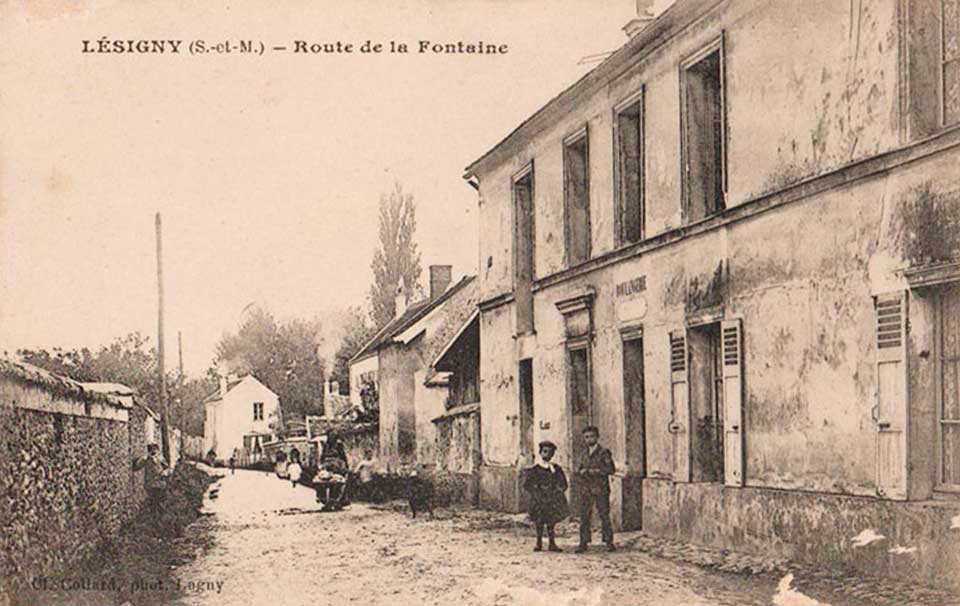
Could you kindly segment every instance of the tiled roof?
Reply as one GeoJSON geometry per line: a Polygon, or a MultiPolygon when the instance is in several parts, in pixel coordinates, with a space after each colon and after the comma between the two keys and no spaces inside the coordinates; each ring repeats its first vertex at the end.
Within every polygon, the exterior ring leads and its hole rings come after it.
{"type": "Polygon", "coordinates": [[[390,342],[398,335],[412,326],[432,311],[445,303],[470,284],[475,281],[476,276],[466,276],[439,296],[433,299],[429,299],[412,304],[401,316],[391,321],[368,342],[350,361],[351,363],[374,354],[380,347],[390,342]]]}

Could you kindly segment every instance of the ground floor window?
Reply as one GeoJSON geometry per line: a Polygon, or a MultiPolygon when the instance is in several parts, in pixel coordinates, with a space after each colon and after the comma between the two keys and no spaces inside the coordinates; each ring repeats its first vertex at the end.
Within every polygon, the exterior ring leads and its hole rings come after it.
{"type": "Polygon", "coordinates": [[[954,283],[942,289],[938,298],[939,360],[938,368],[939,424],[939,483],[945,488],[960,490],[960,284],[954,283]]]}
{"type": "Polygon", "coordinates": [[[691,428],[691,481],[718,482],[723,480],[723,399],[720,328],[718,323],[688,329],[688,376],[691,428]]]}

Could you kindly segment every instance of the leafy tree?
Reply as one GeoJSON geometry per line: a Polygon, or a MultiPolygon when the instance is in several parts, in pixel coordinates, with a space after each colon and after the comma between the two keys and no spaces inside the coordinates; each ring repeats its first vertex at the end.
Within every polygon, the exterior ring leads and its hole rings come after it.
{"type": "Polygon", "coordinates": [[[415,211],[416,207],[412,194],[405,194],[398,182],[393,192],[388,195],[381,196],[379,216],[379,247],[376,251],[372,263],[374,281],[368,295],[371,307],[371,318],[378,329],[394,318],[397,289],[402,279],[408,304],[414,296],[422,296],[420,281],[422,272],[420,255],[414,240],[416,225],[415,211]]]}
{"type": "MultiPolygon", "coordinates": [[[[78,381],[119,383],[136,390],[141,401],[148,406],[159,412],[160,406],[156,349],[150,346],[149,338],[135,332],[116,339],[94,353],[87,348],[68,350],[57,348],[50,350],[36,350],[22,349],[17,352],[23,361],[78,381]]],[[[187,379],[172,372],[167,372],[169,423],[192,435],[203,435],[203,398],[213,390],[215,384],[208,379],[187,379]]]]}
{"type": "Polygon", "coordinates": [[[348,309],[344,321],[344,334],[335,355],[334,366],[331,377],[334,380],[339,382],[341,393],[349,390],[350,383],[349,366],[349,360],[372,338],[376,331],[375,327],[370,325],[367,319],[367,315],[358,305],[348,309]]]}
{"type": "Polygon", "coordinates": [[[278,395],[285,420],[301,419],[307,414],[319,414],[323,411],[322,404],[325,379],[325,364],[317,352],[321,332],[319,323],[295,320],[278,323],[271,313],[261,308],[254,308],[235,334],[226,334],[218,345],[214,365],[207,374],[215,377],[219,366],[223,365],[233,374],[252,374],[278,395]]]}

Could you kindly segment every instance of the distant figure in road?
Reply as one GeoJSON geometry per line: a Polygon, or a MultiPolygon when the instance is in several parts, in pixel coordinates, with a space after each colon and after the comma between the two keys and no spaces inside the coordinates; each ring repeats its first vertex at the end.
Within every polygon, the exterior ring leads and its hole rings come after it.
{"type": "Polygon", "coordinates": [[[551,462],[557,448],[553,442],[546,440],[539,443],[540,461],[525,471],[524,488],[530,495],[529,508],[529,515],[536,527],[536,543],[533,551],[542,551],[543,534],[545,530],[548,537],[548,551],[555,552],[563,551],[555,544],[555,525],[569,515],[569,507],[564,493],[569,485],[561,467],[551,462]]]}
{"type": "Polygon", "coordinates": [[[352,490],[349,480],[349,465],[345,447],[337,434],[331,431],[327,435],[327,439],[325,443],[321,454],[319,467],[329,472],[341,475],[346,479],[346,483],[344,487],[344,505],[350,505],[350,500],[349,496],[352,490]]]}
{"type": "Polygon", "coordinates": [[[354,471],[356,481],[353,486],[353,496],[363,501],[367,501],[371,500],[370,489],[376,464],[371,448],[364,451],[364,457],[357,465],[354,471]]]}
{"type": "Polygon", "coordinates": [[[302,467],[300,463],[298,451],[295,450],[291,452],[291,459],[287,467],[287,474],[294,489],[302,474],[302,467]]]}
{"type": "Polygon", "coordinates": [[[156,527],[160,520],[162,500],[167,487],[167,480],[170,473],[170,469],[160,453],[160,448],[156,443],[147,444],[147,456],[133,461],[133,467],[135,471],[144,470],[144,485],[146,493],[144,508],[150,522],[156,527]]]}
{"type": "Polygon", "coordinates": [[[320,463],[322,465],[329,460],[334,459],[340,459],[344,468],[349,469],[348,461],[345,448],[338,435],[333,432],[327,434],[327,439],[323,447],[320,463]]]}
{"type": "Polygon", "coordinates": [[[229,467],[232,476],[234,474],[237,458],[237,452],[235,448],[229,460],[229,467]]]}
{"type": "Polygon", "coordinates": [[[615,470],[611,452],[599,444],[599,430],[592,425],[583,429],[582,435],[587,447],[587,452],[580,462],[577,470],[579,489],[580,541],[575,553],[582,553],[586,551],[591,538],[591,523],[592,511],[595,505],[601,523],[602,537],[608,551],[615,551],[610,513],[609,496],[610,496],[609,477],[615,470]]]}

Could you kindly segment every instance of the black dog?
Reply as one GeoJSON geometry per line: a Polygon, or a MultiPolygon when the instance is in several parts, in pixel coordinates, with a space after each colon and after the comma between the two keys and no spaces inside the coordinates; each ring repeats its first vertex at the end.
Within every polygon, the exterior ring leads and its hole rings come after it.
{"type": "Polygon", "coordinates": [[[433,510],[434,504],[434,487],[431,480],[419,477],[415,472],[405,478],[405,490],[412,516],[415,520],[418,512],[427,511],[430,515],[432,520],[434,516],[433,510]]]}

